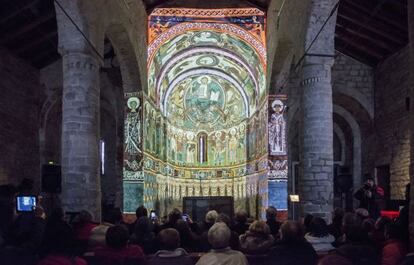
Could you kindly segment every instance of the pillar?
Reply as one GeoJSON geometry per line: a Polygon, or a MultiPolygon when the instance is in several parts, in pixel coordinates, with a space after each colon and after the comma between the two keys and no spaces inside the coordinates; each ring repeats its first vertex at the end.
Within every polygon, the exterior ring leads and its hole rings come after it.
{"type": "Polygon", "coordinates": [[[99,117],[100,103],[99,78],[99,62],[95,57],[87,53],[73,52],[66,52],[63,56],[63,85],[62,108],[62,157],[61,161],[62,169],[62,204],[65,211],[79,211],[84,209],[90,211],[94,216],[96,221],[100,221],[101,213],[100,159],[99,136],[100,138],[100,121],[99,117]]]}
{"type": "Polygon", "coordinates": [[[302,144],[301,174],[298,184],[302,214],[309,213],[330,220],[332,209],[333,211],[333,112],[332,99],[331,68],[334,63],[321,60],[321,63],[305,61],[302,71],[302,144]]]}
{"type": "Polygon", "coordinates": [[[410,233],[410,243],[411,251],[414,251],[414,108],[413,104],[414,100],[414,1],[407,1],[408,9],[408,19],[409,39],[410,61],[410,70],[411,86],[410,84],[411,89],[411,93],[410,97],[411,99],[410,114],[411,123],[410,121],[411,127],[411,162],[410,171],[411,181],[410,179],[411,185],[411,197],[409,213],[410,223],[409,229],[410,233]]]}

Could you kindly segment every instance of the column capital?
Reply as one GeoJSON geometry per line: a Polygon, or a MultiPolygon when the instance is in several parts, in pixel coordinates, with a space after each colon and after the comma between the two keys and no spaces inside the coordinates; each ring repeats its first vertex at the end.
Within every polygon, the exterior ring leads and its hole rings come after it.
{"type": "Polygon", "coordinates": [[[302,78],[301,85],[303,86],[312,85],[312,84],[321,82],[325,81],[330,82],[331,80],[331,72],[332,64],[325,64],[307,63],[309,64],[304,64],[302,67],[302,78]]]}
{"type": "Polygon", "coordinates": [[[69,52],[62,55],[63,63],[63,67],[64,71],[72,70],[85,71],[98,71],[101,66],[101,62],[97,57],[97,56],[89,53],[79,52],[69,52]]]}

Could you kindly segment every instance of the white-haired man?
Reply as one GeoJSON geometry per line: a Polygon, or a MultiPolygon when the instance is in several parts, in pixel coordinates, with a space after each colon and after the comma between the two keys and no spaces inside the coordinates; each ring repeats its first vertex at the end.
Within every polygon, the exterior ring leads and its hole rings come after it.
{"type": "Polygon", "coordinates": [[[241,252],[233,250],[229,247],[229,242],[231,235],[231,231],[224,222],[217,222],[209,229],[208,234],[208,240],[212,247],[212,250],[208,253],[202,256],[196,265],[248,265],[248,262],[245,256],[241,252]]]}

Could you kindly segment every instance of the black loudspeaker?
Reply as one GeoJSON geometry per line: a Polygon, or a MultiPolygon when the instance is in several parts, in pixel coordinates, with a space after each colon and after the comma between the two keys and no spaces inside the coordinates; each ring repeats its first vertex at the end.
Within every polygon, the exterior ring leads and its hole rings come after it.
{"type": "Polygon", "coordinates": [[[61,187],[61,166],[59,165],[46,164],[42,166],[42,191],[48,193],[60,193],[62,188],[61,187]]]}
{"type": "Polygon", "coordinates": [[[342,175],[338,175],[335,179],[335,185],[338,191],[341,192],[345,193],[349,191],[350,191],[353,186],[353,176],[350,174],[340,174],[342,175]]]}

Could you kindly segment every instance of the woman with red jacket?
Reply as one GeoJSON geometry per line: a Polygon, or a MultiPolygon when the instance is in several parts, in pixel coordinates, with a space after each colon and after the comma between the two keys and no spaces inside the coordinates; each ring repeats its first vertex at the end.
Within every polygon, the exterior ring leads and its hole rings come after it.
{"type": "Polygon", "coordinates": [[[99,262],[99,264],[105,265],[118,264],[122,264],[127,261],[131,261],[133,260],[135,264],[143,263],[145,259],[144,253],[141,247],[137,245],[132,245],[128,246],[129,233],[127,228],[122,225],[116,225],[108,228],[105,239],[106,239],[106,246],[97,248],[95,251],[95,256],[99,262]]]}

